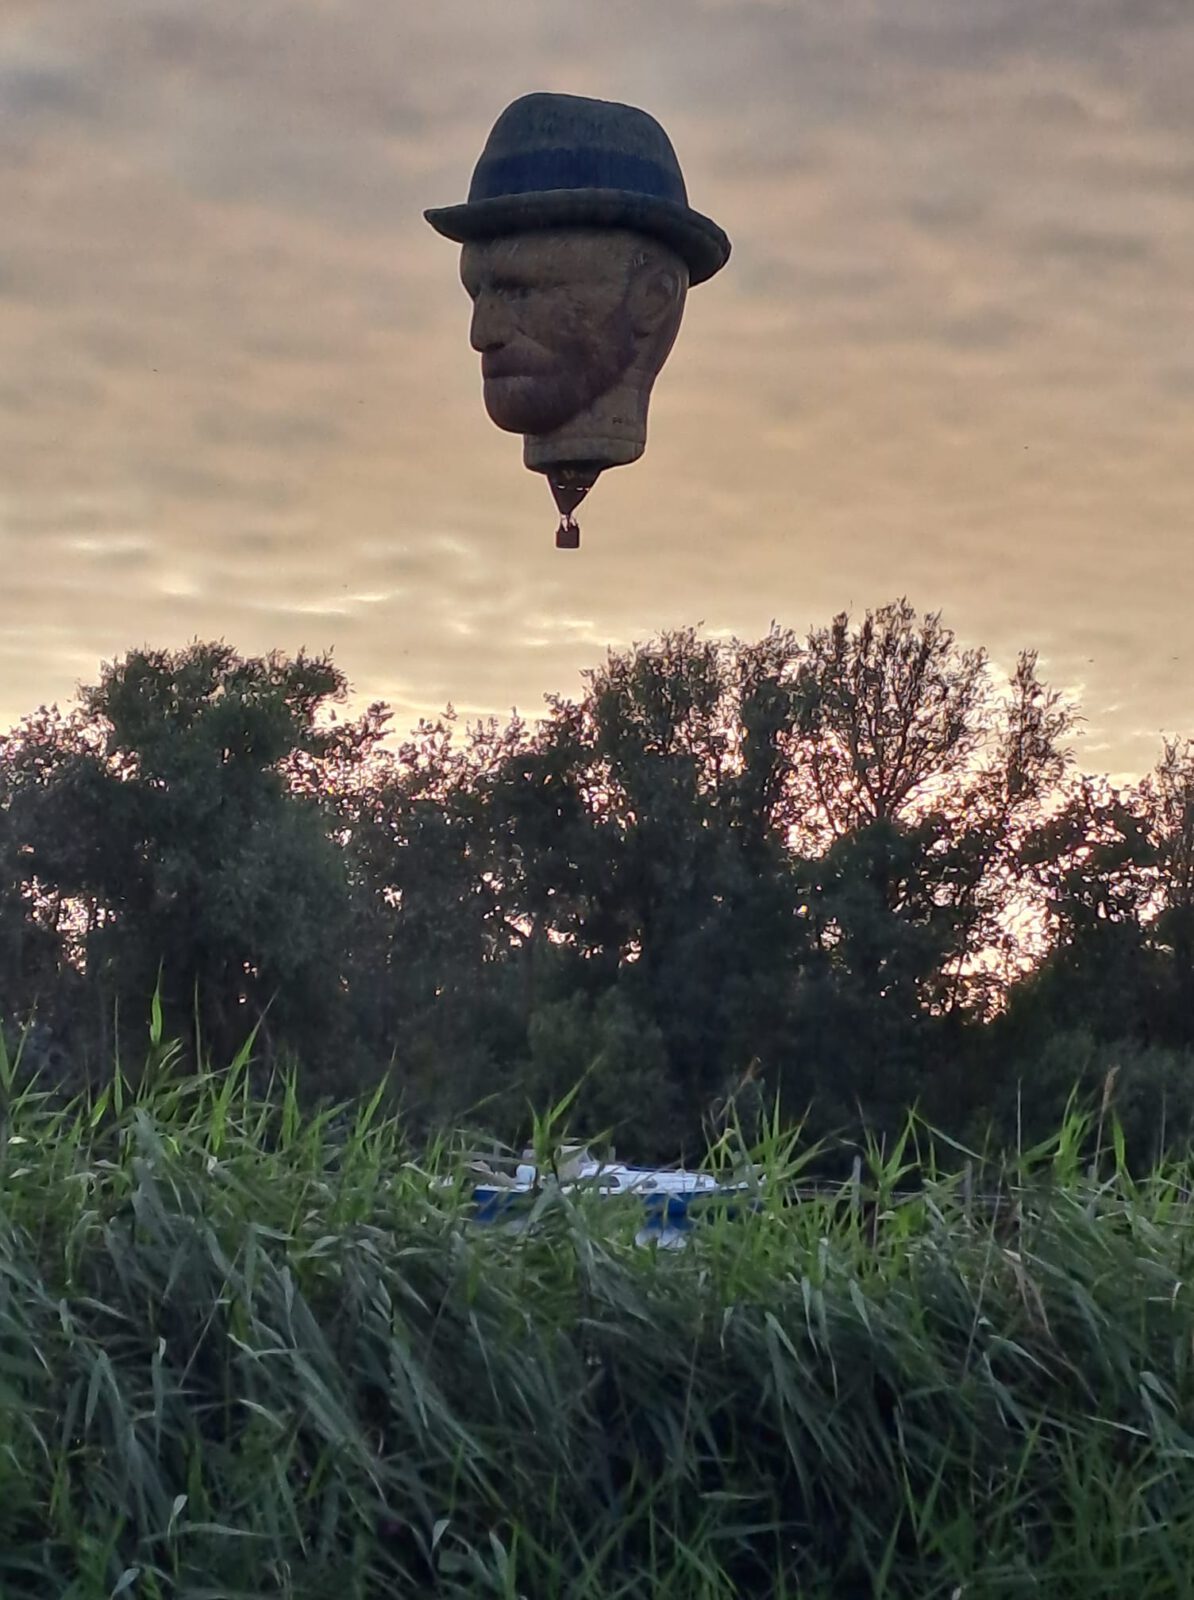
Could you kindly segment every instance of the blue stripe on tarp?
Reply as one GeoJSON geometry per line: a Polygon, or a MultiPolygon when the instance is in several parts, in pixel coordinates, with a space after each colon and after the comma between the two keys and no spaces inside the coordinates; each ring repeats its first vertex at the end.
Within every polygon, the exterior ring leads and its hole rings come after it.
{"type": "Polygon", "coordinates": [[[691,1220],[688,1215],[689,1203],[692,1196],[672,1193],[649,1193],[643,1195],[644,1208],[649,1221],[658,1220],[678,1227],[691,1226],[691,1220]]]}
{"type": "Polygon", "coordinates": [[[529,1209],[535,1197],[531,1194],[499,1188],[477,1186],[474,1190],[475,1220],[481,1222],[495,1221],[501,1216],[518,1211],[520,1201],[523,1209],[529,1209]]]}
{"type": "Polygon", "coordinates": [[[600,188],[627,191],[687,205],[687,194],[682,176],[650,159],[614,150],[554,148],[503,156],[481,158],[474,172],[469,193],[469,202],[509,195],[559,189],[600,188]]]}
{"type": "MultiPolygon", "coordinates": [[[[656,1243],[661,1247],[680,1247],[702,1220],[722,1215],[733,1219],[762,1209],[760,1198],[743,1193],[739,1184],[726,1187],[675,1190],[632,1187],[617,1191],[596,1191],[606,1198],[636,1199],[641,1207],[641,1222],[635,1237],[638,1244],[656,1243]]],[[[473,1223],[520,1231],[527,1226],[542,1191],[482,1182],[473,1185],[473,1223]]],[[[651,1175],[643,1168],[638,1173],[644,1180],[651,1175]]]]}

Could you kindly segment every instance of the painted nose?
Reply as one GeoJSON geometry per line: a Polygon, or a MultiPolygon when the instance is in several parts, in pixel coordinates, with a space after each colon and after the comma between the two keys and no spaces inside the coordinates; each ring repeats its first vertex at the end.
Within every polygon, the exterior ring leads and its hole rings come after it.
{"type": "Polygon", "coordinates": [[[473,349],[481,353],[499,348],[507,342],[509,335],[509,318],[498,297],[492,293],[481,292],[475,301],[470,330],[470,342],[473,349]]]}

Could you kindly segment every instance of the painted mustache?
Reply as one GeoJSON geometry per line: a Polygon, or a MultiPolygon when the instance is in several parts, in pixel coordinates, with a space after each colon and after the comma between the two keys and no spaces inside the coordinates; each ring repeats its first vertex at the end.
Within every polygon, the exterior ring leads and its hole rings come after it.
{"type": "Polygon", "coordinates": [[[543,375],[550,368],[547,363],[537,365],[524,356],[506,355],[498,353],[487,353],[482,356],[482,376],[485,381],[512,378],[534,377],[543,375]]]}

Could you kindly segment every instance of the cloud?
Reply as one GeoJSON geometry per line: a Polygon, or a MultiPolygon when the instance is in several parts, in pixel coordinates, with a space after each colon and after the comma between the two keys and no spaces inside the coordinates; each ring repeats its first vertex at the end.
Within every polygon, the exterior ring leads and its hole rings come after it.
{"type": "Polygon", "coordinates": [[[1154,243],[1142,235],[1109,228],[1077,228],[1055,223],[1035,228],[1025,242],[1028,249],[1042,256],[1066,259],[1091,269],[1112,268],[1150,263],[1154,253],[1154,243]]]}
{"type": "Polygon", "coordinates": [[[1163,0],[943,0],[819,0],[797,7],[739,0],[607,0],[601,18],[545,0],[394,6],[391,0],[205,0],[8,0],[0,30],[0,103],[21,108],[0,125],[0,214],[22,218],[0,249],[0,725],[139,642],[225,636],[246,652],[332,646],[361,697],[392,700],[396,724],[444,704],[532,711],[615,645],[700,618],[712,629],[756,636],[775,618],[801,629],[904,593],[1010,663],[1020,646],[1046,642],[1064,681],[1084,679],[1092,734],[1112,764],[1146,763],[1142,728],[1194,726],[1194,691],[1180,645],[1192,579],[1191,384],[1175,330],[1194,326],[1192,12],[1163,0]],[[583,509],[579,556],[554,551],[551,497],[484,415],[454,251],[423,223],[422,208],[461,198],[490,123],[508,100],[535,87],[626,99],[655,111],[675,141],[695,204],[726,226],[735,244],[729,268],[691,296],[679,342],[656,388],[644,461],[605,475],[583,509]]]}

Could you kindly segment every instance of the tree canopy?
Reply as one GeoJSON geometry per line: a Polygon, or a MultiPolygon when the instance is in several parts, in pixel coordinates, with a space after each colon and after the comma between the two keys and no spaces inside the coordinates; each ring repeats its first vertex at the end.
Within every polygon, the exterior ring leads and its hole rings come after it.
{"type": "Polygon", "coordinates": [[[347,717],[348,681],[328,657],[243,657],[223,642],[133,652],[105,667],[68,713],[43,708],[0,739],[0,1010],[14,1022],[36,1009],[62,1075],[102,1073],[116,1051],[136,1053],[155,986],[172,1030],[199,1057],[228,1058],[255,1025],[260,1059],[294,1058],[311,1093],[340,1095],[383,1076],[418,1124],[467,1119],[514,1139],[529,1112],[581,1082],[575,1114],[630,1155],[675,1157],[728,1117],[779,1105],[820,1132],[894,1131],[913,1102],[964,1132],[1023,1130],[1025,1084],[1051,1106],[1068,1039],[1078,1073],[1119,1065],[1145,1131],[1159,1094],[1181,1122],[1194,1022],[1194,744],[1169,740],[1149,777],[1127,788],[1075,771],[1069,743],[1077,712],[1042,681],[1030,651],[1002,678],[983,651],[961,647],[938,613],[919,614],[904,600],[799,636],[776,625],[757,642],[711,640],[688,628],[606,655],[572,697],[550,696],[541,717],[462,725],[450,710],[391,745],[384,705],[347,717]]]}

